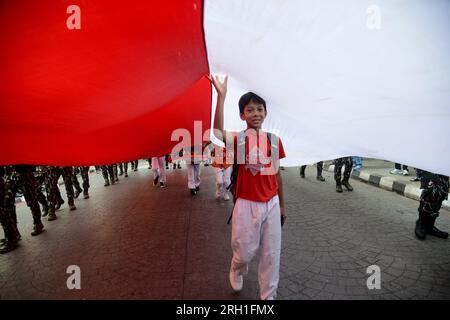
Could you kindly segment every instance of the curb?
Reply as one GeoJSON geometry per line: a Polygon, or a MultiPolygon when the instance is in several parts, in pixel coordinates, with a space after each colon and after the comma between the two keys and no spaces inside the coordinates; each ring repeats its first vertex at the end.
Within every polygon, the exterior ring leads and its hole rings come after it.
{"type": "MultiPolygon", "coordinates": [[[[419,201],[422,190],[420,188],[413,185],[397,181],[393,177],[381,176],[377,174],[371,174],[366,171],[358,171],[352,170],[351,177],[358,180],[365,182],[376,187],[381,188],[385,190],[394,192],[405,197],[419,201]]],[[[441,206],[446,209],[450,210],[450,201],[445,199],[441,206]]],[[[334,172],[334,165],[329,165],[327,172],[334,172]]]]}

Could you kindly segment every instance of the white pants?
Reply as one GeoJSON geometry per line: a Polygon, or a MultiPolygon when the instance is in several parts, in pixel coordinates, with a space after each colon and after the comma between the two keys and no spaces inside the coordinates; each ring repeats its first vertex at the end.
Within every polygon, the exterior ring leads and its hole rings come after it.
{"type": "Polygon", "coordinates": [[[190,189],[194,189],[200,185],[200,164],[195,164],[187,163],[188,183],[188,188],[190,189]]]}
{"type": "Polygon", "coordinates": [[[161,157],[153,157],[152,160],[152,169],[154,178],[157,178],[155,177],[159,176],[159,181],[165,183],[166,181],[165,161],[165,157],[163,156],[161,157]]]}
{"type": "Polygon", "coordinates": [[[226,169],[214,167],[215,174],[216,180],[216,195],[224,196],[227,192],[226,188],[228,187],[231,182],[231,180],[232,166],[231,166],[227,168],[226,169]]]}
{"type": "Polygon", "coordinates": [[[267,202],[256,202],[238,198],[233,211],[232,222],[232,237],[231,244],[233,252],[233,256],[231,264],[231,270],[234,271],[238,270],[244,276],[247,272],[249,263],[260,248],[260,258],[258,272],[258,277],[260,289],[260,296],[262,300],[271,299],[275,299],[279,280],[280,250],[281,252],[281,224],[279,200],[278,194],[267,202]]]}

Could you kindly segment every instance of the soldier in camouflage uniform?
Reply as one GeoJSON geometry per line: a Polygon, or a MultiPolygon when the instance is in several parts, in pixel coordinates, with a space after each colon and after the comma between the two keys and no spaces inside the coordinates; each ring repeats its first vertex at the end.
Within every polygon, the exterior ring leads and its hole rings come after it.
{"type": "Polygon", "coordinates": [[[113,164],[112,166],[114,179],[115,179],[115,182],[118,182],[119,181],[118,174],[118,166],[117,164],[113,164]]]}
{"type": "Polygon", "coordinates": [[[45,183],[48,202],[49,208],[48,217],[48,221],[52,221],[57,219],[55,211],[58,210],[61,205],[64,201],[62,201],[60,192],[58,186],[58,181],[60,173],[59,167],[49,166],[44,167],[45,177],[45,183]]]}
{"type": "Polygon", "coordinates": [[[119,174],[120,176],[124,174],[126,174],[123,176],[128,177],[128,172],[127,174],[128,168],[128,162],[123,162],[125,163],[120,163],[119,166],[120,173],[119,174]]]}
{"type": "Polygon", "coordinates": [[[7,171],[6,180],[6,186],[5,209],[11,218],[12,216],[16,224],[17,220],[15,209],[15,198],[18,191],[20,190],[24,196],[28,207],[30,208],[32,213],[34,226],[33,230],[31,234],[33,236],[40,234],[44,231],[44,227],[41,221],[41,212],[37,195],[37,182],[34,176],[35,166],[29,165],[15,165],[12,171],[7,171]]]}
{"type": "Polygon", "coordinates": [[[113,184],[115,183],[115,179],[113,169],[111,165],[104,165],[102,166],[101,166],[103,178],[104,178],[105,182],[104,187],[105,185],[105,187],[110,185],[110,183],[113,184]],[[109,175],[109,180],[108,177],[108,173],[109,175]]]}
{"type": "Polygon", "coordinates": [[[5,172],[5,168],[0,166],[0,222],[2,226],[4,232],[5,238],[0,241],[0,253],[3,254],[9,252],[13,250],[18,246],[18,242],[21,238],[20,234],[17,227],[17,222],[15,212],[15,202],[14,204],[13,210],[7,210],[6,206],[7,204],[6,197],[7,193],[5,179],[4,180],[5,172]]]}
{"type": "Polygon", "coordinates": [[[48,215],[49,211],[49,205],[46,197],[43,193],[42,191],[42,187],[45,183],[45,171],[42,166],[38,166],[37,168],[36,166],[36,171],[34,173],[37,183],[37,191],[36,189],[37,197],[39,202],[42,206],[43,208],[43,212],[42,216],[44,217],[48,215]]]}
{"type": "Polygon", "coordinates": [[[74,197],[76,200],[83,191],[80,186],[77,176],[77,173],[81,171],[80,170],[78,167],[74,167],[72,171],[72,182],[74,189],[75,187],[74,197]]]}
{"type": "Polygon", "coordinates": [[[353,164],[352,157],[342,157],[344,158],[339,158],[334,160],[335,167],[334,168],[334,175],[336,183],[336,192],[342,193],[340,192],[344,191],[342,189],[342,185],[346,187],[348,191],[353,191],[353,187],[349,184],[349,180],[353,164]],[[342,167],[345,166],[343,178],[341,182],[341,175],[342,167]]]}
{"type": "Polygon", "coordinates": [[[75,196],[73,184],[73,168],[69,166],[67,166],[61,168],[61,174],[62,174],[65,186],[67,198],[68,198],[68,204],[71,211],[76,210],[76,206],[74,204],[74,200],[75,196]]]}
{"type": "Polygon", "coordinates": [[[89,166],[81,166],[83,167],[79,167],[80,173],[83,183],[82,182],[83,190],[83,195],[84,199],[88,199],[89,198],[89,194],[88,191],[90,186],[89,181],[89,166]]]}
{"type": "MultiPolygon", "coordinates": [[[[325,180],[322,175],[323,167],[323,161],[321,161],[317,163],[317,180],[321,181],[325,181],[325,180]]],[[[306,165],[302,165],[300,169],[300,174],[301,178],[305,178],[305,173],[306,165]]]]}
{"type": "Polygon", "coordinates": [[[424,240],[427,234],[435,236],[440,238],[447,239],[449,235],[447,232],[444,232],[435,227],[435,222],[438,216],[443,200],[448,199],[449,187],[449,177],[442,175],[434,174],[423,170],[421,178],[421,185],[422,193],[420,199],[419,209],[418,207],[419,215],[417,222],[416,220],[415,234],[419,239],[424,240]]]}
{"type": "Polygon", "coordinates": [[[140,160],[133,160],[135,161],[131,161],[131,170],[136,171],[138,171],[138,161],[140,160]]]}

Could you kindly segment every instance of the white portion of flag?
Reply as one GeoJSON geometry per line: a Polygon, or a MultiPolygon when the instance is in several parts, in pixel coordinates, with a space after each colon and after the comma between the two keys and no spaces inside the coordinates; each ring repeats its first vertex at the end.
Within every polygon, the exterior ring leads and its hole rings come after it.
{"type": "Polygon", "coordinates": [[[205,0],[204,25],[209,63],[212,74],[226,74],[230,76],[228,93],[225,109],[225,125],[227,129],[243,129],[245,124],[239,119],[238,100],[243,93],[252,91],[262,96],[268,103],[268,115],[263,126],[266,130],[276,132],[281,136],[287,156],[282,164],[289,166],[312,163],[349,155],[356,155],[394,161],[450,176],[450,18],[450,0],[414,0],[406,1],[380,0],[375,3],[362,0],[332,1],[318,0],[287,1],[271,0],[205,0]]]}

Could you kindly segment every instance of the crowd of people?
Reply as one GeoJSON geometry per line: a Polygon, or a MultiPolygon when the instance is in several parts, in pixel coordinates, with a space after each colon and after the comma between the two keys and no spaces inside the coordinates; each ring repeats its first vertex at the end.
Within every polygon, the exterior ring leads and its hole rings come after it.
{"type": "MultiPolygon", "coordinates": [[[[180,159],[186,160],[187,176],[187,184],[190,194],[194,197],[200,190],[200,163],[205,160],[205,149],[209,150],[211,160],[207,160],[205,165],[212,163],[216,176],[215,194],[216,198],[228,201],[231,194],[234,204],[231,220],[232,228],[231,246],[233,253],[230,265],[229,278],[231,287],[236,291],[241,291],[243,287],[243,277],[248,273],[248,265],[259,250],[261,252],[258,273],[261,300],[276,299],[279,276],[282,226],[288,218],[284,198],[282,176],[278,169],[280,160],[286,156],[281,139],[273,134],[262,130],[262,124],[267,114],[266,103],[264,99],[252,92],[245,93],[239,100],[239,112],[241,119],[247,123],[247,129],[241,132],[227,132],[223,126],[223,112],[227,88],[227,77],[224,81],[209,77],[218,94],[214,126],[216,136],[227,145],[231,137],[233,150],[217,148],[211,145],[192,146],[178,153],[148,159],[149,167],[153,173],[153,185],[162,188],[167,188],[167,175],[165,171],[172,165],[174,170],[181,168],[180,159]]],[[[42,217],[48,216],[48,222],[57,219],[56,212],[64,202],[58,187],[58,180],[61,175],[64,181],[69,209],[76,210],[74,201],[81,193],[85,199],[89,199],[89,167],[65,167],[22,165],[0,167],[0,218],[5,236],[0,247],[0,253],[6,253],[15,249],[21,238],[17,225],[17,218],[15,208],[15,199],[18,192],[22,193],[32,213],[34,226],[31,234],[35,237],[44,231],[42,217]],[[77,172],[82,177],[82,186],[78,183],[77,172]]],[[[419,217],[416,223],[415,233],[418,238],[424,240],[427,234],[442,238],[448,238],[448,233],[441,231],[434,225],[443,201],[448,197],[449,185],[449,177],[422,171],[420,177],[422,192],[419,207],[419,217]]],[[[336,184],[336,192],[343,193],[343,186],[349,191],[354,191],[349,182],[351,169],[360,170],[362,165],[361,159],[356,159],[356,167],[351,156],[334,160],[334,177],[336,184]]],[[[106,187],[116,183],[121,175],[128,178],[128,162],[96,167],[102,172],[106,187]]],[[[317,167],[317,181],[326,181],[322,174],[323,162],[318,162],[317,167]]],[[[138,171],[138,160],[131,161],[131,170],[138,171]]],[[[306,166],[300,166],[300,176],[304,179],[306,166]]]]}

